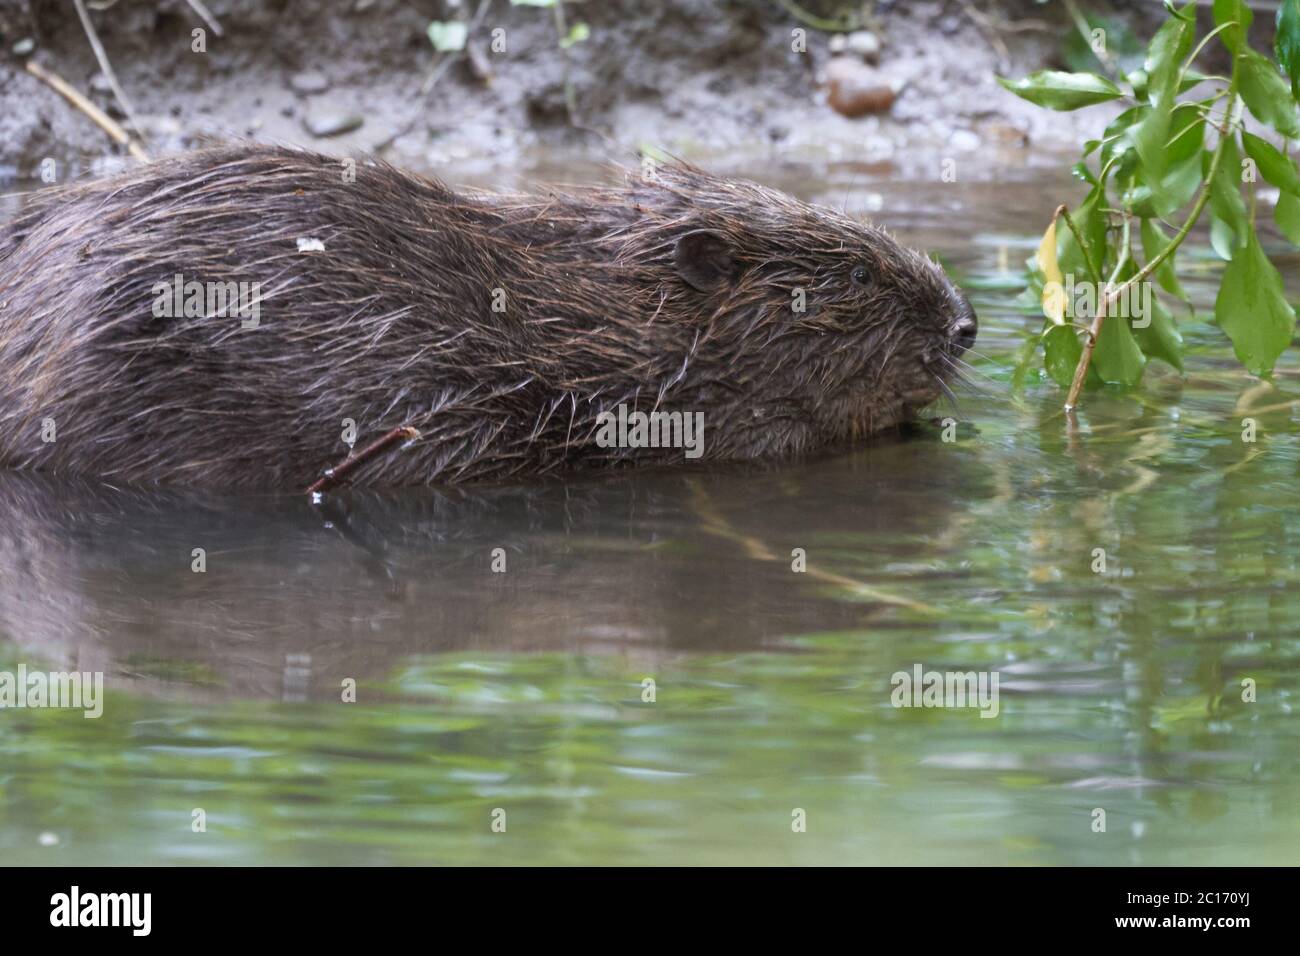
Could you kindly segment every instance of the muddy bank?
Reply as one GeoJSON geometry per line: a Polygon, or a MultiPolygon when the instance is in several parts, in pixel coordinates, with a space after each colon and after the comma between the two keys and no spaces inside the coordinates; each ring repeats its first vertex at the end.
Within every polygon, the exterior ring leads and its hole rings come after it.
{"type": "MultiPolygon", "coordinates": [[[[570,155],[625,159],[647,144],[706,161],[738,155],[883,162],[919,169],[964,156],[986,172],[1076,139],[1077,116],[1039,111],[998,88],[993,77],[1000,68],[1014,74],[1053,63],[1069,30],[1059,6],[1009,0],[993,4],[876,2],[874,14],[849,41],[796,16],[787,5],[749,0],[622,0],[564,4],[565,28],[589,30],[586,38],[561,48],[553,9],[512,5],[505,0],[297,2],[208,0],[218,33],[184,0],[126,0],[89,13],[151,153],[164,153],[234,136],[313,146],[329,152],[375,152],[412,167],[498,170],[521,167],[543,147],[570,155]],[[431,21],[467,23],[466,51],[441,62],[426,31],[431,21]],[[850,119],[827,103],[827,79],[843,84],[841,109],[888,108],[850,119]]],[[[57,73],[111,115],[130,124],[97,63],[72,4],[53,0],[7,0],[0,8],[0,173],[30,177],[47,157],[78,170],[123,153],[98,127],[23,69],[28,58],[57,73]]],[[[807,2],[802,9],[827,17],[844,4],[807,2]]]]}

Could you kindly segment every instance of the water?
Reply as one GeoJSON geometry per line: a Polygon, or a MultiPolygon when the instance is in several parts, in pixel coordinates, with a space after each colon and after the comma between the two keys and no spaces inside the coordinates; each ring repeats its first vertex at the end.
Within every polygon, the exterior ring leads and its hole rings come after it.
{"type": "MultiPolygon", "coordinates": [[[[1022,391],[1010,388],[1016,356],[1038,321],[1013,307],[1020,267],[1057,202],[1078,195],[1058,176],[1027,170],[1002,183],[917,184],[880,169],[749,169],[812,198],[874,211],[906,241],[936,251],[971,290],[981,316],[982,394],[962,392],[959,440],[946,444],[935,429],[833,458],[769,467],[635,474],[487,490],[339,495],[324,512],[297,498],[232,498],[189,492],[146,493],[29,475],[0,474],[0,667],[102,669],[108,686],[102,718],[55,710],[0,710],[0,855],[9,863],[661,863],[1294,864],[1300,844],[1300,586],[1295,356],[1287,356],[1272,388],[1241,373],[1224,339],[1204,321],[1186,322],[1189,377],[1152,366],[1142,391],[1089,394],[1075,435],[1064,427],[1061,392],[1033,376],[1022,391]],[[918,665],[941,671],[998,671],[1001,696],[996,720],[970,710],[891,707],[891,675],[918,665]],[[1241,441],[1244,416],[1257,419],[1258,442],[1241,441]],[[791,571],[792,549],[806,549],[808,571],[791,571]],[[206,549],[207,573],[192,572],[193,548],[206,549]],[[343,681],[356,681],[356,703],[342,703],[343,681]],[[1243,678],[1255,681],[1257,700],[1243,702],[1243,678]],[[1096,548],[1106,550],[1106,573],[1093,573],[1096,548]],[[489,570],[499,547],[508,571],[489,570]]],[[[1200,254],[1190,286],[1203,306],[1213,299],[1214,262],[1200,254]]]]}

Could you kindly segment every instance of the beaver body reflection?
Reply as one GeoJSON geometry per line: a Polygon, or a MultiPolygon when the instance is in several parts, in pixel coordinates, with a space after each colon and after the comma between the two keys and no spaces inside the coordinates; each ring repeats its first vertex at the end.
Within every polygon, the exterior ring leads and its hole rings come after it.
{"type": "MultiPolygon", "coordinates": [[[[791,548],[807,548],[810,567],[874,581],[858,562],[868,555],[868,568],[917,561],[958,521],[973,521],[963,495],[988,493],[989,474],[974,461],[946,469],[953,447],[936,440],[882,443],[857,454],[828,457],[796,470],[748,466],[704,473],[631,471],[587,480],[381,492],[354,488],[330,497],[324,509],[299,496],[228,494],[205,489],[115,487],[98,480],[0,470],[0,657],[13,644],[28,663],[104,672],[109,692],[128,684],[191,696],[280,696],[287,662],[310,657],[314,696],[337,701],[341,679],[383,680],[410,658],[456,651],[484,655],[532,652],[633,655],[645,663],[678,654],[791,649],[782,640],[793,635],[862,628],[897,611],[790,567],[791,548]],[[495,572],[496,549],[504,550],[505,573],[495,572]],[[196,573],[196,549],[202,549],[204,571],[196,573]]],[[[907,596],[925,593],[926,583],[894,580],[873,583],[907,596]]]]}
{"type": "Polygon", "coordinates": [[[353,475],[361,483],[400,485],[498,479],[628,463],[668,464],[685,458],[681,447],[612,447],[600,440],[601,414],[627,410],[703,416],[703,459],[757,459],[815,451],[896,426],[937,396],[976,329],[970,306],[935,264],[872,227],[756,185],[673,165],[615,187],[538,196],[466,195],[377,162],[352,167],[309,152],[240,146],[191,153],[97,182],[40,195],[0,239],[0,464],[124,479],[232,487],[301,488],[344,455],[349,426],[361,445],[397,426],[412,425],[424,436],[411,447],[382,456],[353,475]]]}

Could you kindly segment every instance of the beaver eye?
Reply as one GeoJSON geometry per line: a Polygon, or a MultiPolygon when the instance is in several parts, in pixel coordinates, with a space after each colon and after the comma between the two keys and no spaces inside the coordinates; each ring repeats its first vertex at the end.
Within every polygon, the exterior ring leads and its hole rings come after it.
{"type": "Polygon", "coordinates": [[[851,280],[855,285],[865,288],[870,284],[870,278],[867,270],[864,265],[859,264],[853,267],[850,274],[851,280]]]}

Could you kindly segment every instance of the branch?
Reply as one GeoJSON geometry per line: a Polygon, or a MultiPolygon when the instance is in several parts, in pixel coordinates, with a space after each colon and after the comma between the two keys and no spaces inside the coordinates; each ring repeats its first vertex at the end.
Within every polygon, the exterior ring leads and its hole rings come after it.
{"type": "Polygon", "coordinates": [[[1111,290],[1100,302],[1077,366],[1065,406],[1066,413],[1072,413],[1077,405],[1095,347],[1108,311],[1132,286],[1144,281],[1160,267],[1185,239],[1199,218],[1209,200],[1214,180],[1231,136],[1233,105],[1230,101],[1226,124],[1220,129],[1221,137],[1212,158],[1210,168],[1194,205],[1183,225],[1163,250],[1149,261],[1141,270],[1120,286],[1111,290]]]}
{"type": "Polygon", "coordinates": [[[351,472],[382,454],[400,442],[412,442],[421,438],[420,432],[412,426],[402,426],[393,429],[355,454],[350,456],[337,466],[326,469],[322,476],[307,489],[307,495],[314,497],[331,489],[346,479],[351,472]]]}
{"type": "Polygon", "coordinates": [[[28,60],[25,65],[27,72],[43,82],[62,96],[72,105],[83,113],[120,145],[126,146],[130,155],[142,162],[149,163],[149,158],[139,144],[135,142],[123,128],[58,75],[42,67],[33,60],[28,60]]]}

